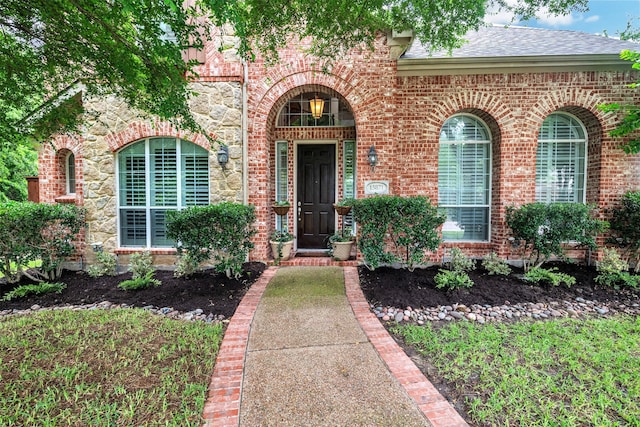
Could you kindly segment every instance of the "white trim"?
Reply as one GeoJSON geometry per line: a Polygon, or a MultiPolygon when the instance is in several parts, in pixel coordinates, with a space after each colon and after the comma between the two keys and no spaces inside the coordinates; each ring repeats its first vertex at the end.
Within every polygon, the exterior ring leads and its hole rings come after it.
{"type": "Polygon", "coordinates": [[[587,55],[556,55],[534,56],[490,57],[460,58],[403,58],[397,60],[397,75],[401,77],[408,76],[452,75],[488,74],[548,72],[587,71],[631,71],[628,61],[623,60],[616,54],[589,54],[587,55]]]}
{"type": "MultiPolygon", "coordinates": [[[[442,208],[487,208],[487,240],[473,240],[469,239],[453,240],[449,240],[441,239],[446,243],[487,243],[491,242],[492,236],[492,227],[493,181],[493,137],[491,129],[483,119],[471,113],[458,113],[447,118],[442,124],[440,131],[446,122],[456,117],[463,116],[469,117],[483,125],[489,137],[489,140],[466,140],[440,141],[440,132],[438,135],[438,148],[441,145],[454,145],[468,143],[488,145],[488,155],[489,159],[488,170],[488,196],[486,205],[444,205],[439,202],[440,196],[440,190],[438,182],[438,202],[437,207],[442,208]]],[[[438,166],[437,170],[439,179],[440,167],[439,148],[438,153],[438,166]]]]}
{"type": "MultiPolygon", "coordinates": [[[[575,139],[565,139],[541,140],[545,143],[577,143],[582,142],[584,145],[584,167],[583,172],[582,201],[572,202],[585,204],[587,199],[587,187],[589,163],[589,134],[582,120],[573,114],[560,110],[556,110],[547,115],[538,129],[538,137],[536,140],[536,154],[534,167],[535,169],[535,182],[537,185],[538,174],[537,176],[538,155],[537,155],[540,141],[540,132],[545,121],[552,115],[562,115],[571,118],[577,122],[581,128],[584,136],[583,140],[575,139]]],[[[537,199],[536,195],[534,193],[534,199],[536,202],[549,203],[549,202],[537,199]]]]}
{"type": "MultiPolygon", "coordinates": [[[[293,163],[293,200],[294,216],[293,220],[294,224],[293,233],[296,237],[294,244],[294,250],[297,250],[298,246],[297,231],[298,233],[298,183],[297,179],[298,175],[298,145],[334,145],[334,163],[335,167],[334,176],[334,183],[335,187],[334,192],[334,200],[338,195],[339,185],[338,187],[339,171],[338,157],[339,141],[337,140],[327,140],[319,139],[317,140],[293,140],[293,147],[294,154],[293,163]]],[[[337,230],[338,222],[337,215],[334,215],[334,230],[337,230]]]]}
{"type": "Polygon", "coordinates": [[[71,150],[65,157],[65,187],[67,195],[76,195],[77,177],[75,155],[71,150]],[[71,182],[70,164],[71,166],[70,160],[71,156],[73,156],[73,190],[71,187],[71,182]]]}

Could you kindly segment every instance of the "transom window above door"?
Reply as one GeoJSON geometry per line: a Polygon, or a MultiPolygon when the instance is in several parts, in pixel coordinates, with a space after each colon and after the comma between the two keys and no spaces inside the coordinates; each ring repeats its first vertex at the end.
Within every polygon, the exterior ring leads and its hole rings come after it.
{"type": "Polygon", "coordinates": [[[349,108],[348,104],[339,98],[320,92],[305,92],[291,99],[283,106],[278,115],[276,127],[350,127],[355,125],[353,114],[349,108]]]}

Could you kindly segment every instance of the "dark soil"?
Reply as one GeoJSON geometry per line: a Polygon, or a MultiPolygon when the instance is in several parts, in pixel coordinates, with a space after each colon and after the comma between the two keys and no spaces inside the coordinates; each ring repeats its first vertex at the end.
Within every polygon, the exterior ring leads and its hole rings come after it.
{"type": "MultiPolygon", "coordinates": [[[[125,291],[116,286],[121,282],[131,278],[131,272],[114,276],[104,276],[94,279],[84,272],[64,271],[62,278],[56,281],[68,285],[61,294],[48,294],[9,301],[0,301],[0,311],[8,309],[27,309],[35,305],[43,307],[63,305],[79,305],[97,303],[108,301],[114,304],[125,304],[136,307],[154,306],[158,308],[169,307],[179,311],[189,311],[201,308],[205,314],[222,315],[227,318],[231,317],[251,284],[261,276],[266,264],[255,262],[243,264],[243,274],[238,280],[228,279],[226,275],[209,270],[194,275],[188,279],[174,277],[172,271],[156,271],[155,277],[162,282],[161,286],[143,290],[125,291]]],[[[0,278],[0,296],[17,286],[8,284],[0,278]]],[[[21,284],[30,282],[24,281],[21,284]]]]}
{"type": "Polygon", "coordinates": [[[522,271],[516,269],[508,276],[490,275],[481,268],[468,273],[475,285],[470,288],[451,291],[440,290],[435,287],[434,277],[440,269],[436,266],[425,269],[417,269],[413,272],[390,268],[381,268],[371,271],[364,267],[360,268],[359,272],[362,288],[367,300],[371,303],[385,307],[405,308],[409,306],[415,308],[433,307],[457,303],[469,306],[473,304],[497,306],[508,304],[547,302],[568,300],[573,301],[577,297],[601,302],[616,301],[638,300],[638,293],[627,290],[617,290],[596,284],[594,280],[598,273],[593,267],[576,264],[550,263],[543,267],[548,268],[558,267],[558,271],[566,273],[576,278],[576,284],[569,288],[562,286],[536,286],[522,280],[522,271]]]}

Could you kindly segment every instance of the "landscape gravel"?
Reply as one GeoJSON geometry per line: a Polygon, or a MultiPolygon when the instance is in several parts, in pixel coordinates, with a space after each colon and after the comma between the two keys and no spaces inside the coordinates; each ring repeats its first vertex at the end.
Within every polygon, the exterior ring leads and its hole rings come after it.
{"type": "Polygon", "coordinates": [[[479,305],[475,304],[470,306],[459,304],[421,308],[406,307],[402,308],[385,306],[370,305],[372,311],[382,322],[411,323],[422,325],[431,322],[472,321],[480,324],[510,321],[521,319],[543,320],[557,318],[580,318],[590,316],[596,316],[605,317],[620,313],[636,316],[640,314],[640,304],[636,302],[611,302],[603,303],[578,297],[574,300],[545,303],[525,303],[511,304],[507,302],[502,306],[479,305]]]}

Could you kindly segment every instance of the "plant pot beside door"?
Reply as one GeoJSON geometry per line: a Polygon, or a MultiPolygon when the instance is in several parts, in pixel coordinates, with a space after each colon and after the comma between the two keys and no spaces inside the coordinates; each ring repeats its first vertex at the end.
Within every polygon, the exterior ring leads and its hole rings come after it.
{"type": "Polygon", "coordinates": [[[285,231],[276,231],[271,234],[270,243],[274,259],[276,264],[283,260],[287,260],[290,258],[293,246],[294,237],[289,233],[285,231]]]}
{"type": "Polygon", "coordinates": [[[329,242],[331,250],[331,255],[335,260],[344,261],[350,259],[351,251],[354,241],[349,230],[348,235],[335,234],[329,238],[329,242]]]}

